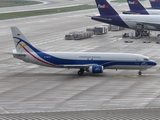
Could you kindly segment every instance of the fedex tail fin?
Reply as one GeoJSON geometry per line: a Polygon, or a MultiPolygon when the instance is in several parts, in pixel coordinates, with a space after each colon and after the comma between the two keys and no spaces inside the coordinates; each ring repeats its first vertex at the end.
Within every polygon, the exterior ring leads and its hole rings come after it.
{"type": "Polygon", "coordinates": [[[101,16],[115,15],[119,15],[118,14],[109,3],[105,0],[95,0],[97,5],[97,7],[101,16]]]}
{"type": "Polygon", "coordinates": [[[37,49],[33,47],[25,37],[17,27],[11,27],[11,29],[12,33],[15,46],[17,54],[18,53],[24,53],[22,54],[28,53],[34,51],[35,52],[39,51],[37,49]]]}
{"type": "Polygon", "coordinates": [[[142,14],[149,14],[142,4],[137,0],[127,0],[129,7],[132,12],[134,12],[142,14]]]}
{"type": "Polygon", "coordinates": [[[153,9],[160,9],[160,0],[149,0],[151,5],[153,9]]]}

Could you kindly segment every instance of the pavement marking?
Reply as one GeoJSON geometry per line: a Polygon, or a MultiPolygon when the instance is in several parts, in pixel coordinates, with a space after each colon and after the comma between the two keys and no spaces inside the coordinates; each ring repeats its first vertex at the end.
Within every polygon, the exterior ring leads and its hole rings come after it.
{"type": "Polygon", "coordinates": [[[138,78],[140,76],[112,76],[115,78],[128,78],[126,77],[134,78],[138,78]]]}
{"type": "Polygon", "coordinates": [[[6,113],[10,113],[8,111],[1,107],[0,108],[0,109],[4,111],[6,113]]]}
{"type": "Polygon", "coordinates": [[[125,78],[125,76],[112,76],[115,78],[125,78]]]}
{"type": "Polygon", "coordinates": [[[140,76],[127,76],[133,78],[138,78],[140,76]]]}

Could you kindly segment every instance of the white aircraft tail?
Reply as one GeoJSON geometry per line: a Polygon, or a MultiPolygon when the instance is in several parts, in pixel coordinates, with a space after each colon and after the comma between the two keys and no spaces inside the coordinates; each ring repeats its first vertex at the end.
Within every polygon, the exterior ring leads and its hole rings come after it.
{"type": "Polygon", "coordinates": [[[18,53],[24,53],[33,51],[34,48],[25,37],[17,27],[11,27],[11,29],[12,33],[15,46],[17,54],[18,53]]]}

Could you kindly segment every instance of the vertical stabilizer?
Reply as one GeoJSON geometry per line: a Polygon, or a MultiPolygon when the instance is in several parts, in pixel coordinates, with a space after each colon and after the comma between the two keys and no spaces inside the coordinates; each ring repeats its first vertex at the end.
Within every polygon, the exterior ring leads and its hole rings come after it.
{"type": "Polygon", "coordinates": [[[160,9],[160,0],[149,0],[151,5],[153,9],[160,9]]]}
{"type": "Polygon", "coordinates": [[[101,22],[107,23],[113,25],[119,26],[122,27],[129,28],[129,26],[123,21],[121,17],[112,7],[106,0],[95,0],[97,5],[98,11],[99,9],[100,16],[95,16],[91,17],[91,19],[101,22]]]}
{"type": "Polygon", "coordinates": [[[149,14],[142,4],[137,0],[127,0],[129,7],[131,11],[136,12],[142,14],[149,14]]]}
{"type": "Polygon", "coordinates": [[[97,7],[101,16],[115,15],[119,15],[118,14],[109,3],[105,0],[95,0],[97,5],[97,7]]]}
{"type": "Polygon", "coordinates": [[[34,50],[35,52],[36,50],[32,45],[31,46],[29,42],[17,27],[11,27],[11,29],[12,33],[15,46],[17,53],[24,53],[29,52],[34,50]]]}

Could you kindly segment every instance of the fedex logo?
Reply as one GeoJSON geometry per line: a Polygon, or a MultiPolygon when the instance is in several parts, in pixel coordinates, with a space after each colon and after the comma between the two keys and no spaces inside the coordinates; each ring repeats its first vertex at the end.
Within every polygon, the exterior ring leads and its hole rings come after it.
{"type": "Polygon", "coordinates": [[[109,6],[105,5],[106,4],[102,5],[98,4],[98,8],[109,8],[109,6]]]}
{"type": "Polygon", "coordinates": [[[133,2],[129,1],[129,4],[138,4],[138,2],[134,1],[133,2]]]}
{"type": "Polygon", "coordinates": [[[158,2],[158,0],[149,0],[152,2],[158,2]]]}

